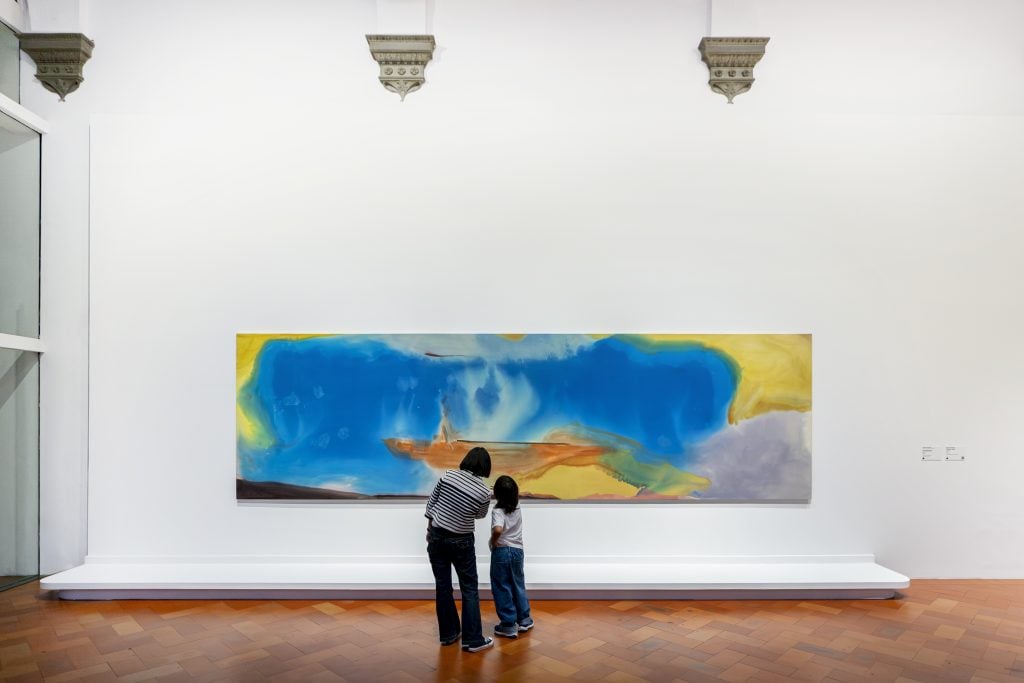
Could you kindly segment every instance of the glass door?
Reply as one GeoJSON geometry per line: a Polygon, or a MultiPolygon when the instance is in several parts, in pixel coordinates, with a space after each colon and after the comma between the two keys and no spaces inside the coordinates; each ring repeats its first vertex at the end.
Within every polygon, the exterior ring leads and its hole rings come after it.
{"type": "Polygon", "coordinates": [[[40,134],[0,112],[0,590],[33,578],[39,574],[39,358],[40,134]]]}

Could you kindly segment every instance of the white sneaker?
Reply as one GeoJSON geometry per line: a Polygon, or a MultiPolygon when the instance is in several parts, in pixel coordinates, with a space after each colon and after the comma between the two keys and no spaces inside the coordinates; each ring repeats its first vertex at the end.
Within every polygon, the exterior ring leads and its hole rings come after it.
{"type": "Polygon", "coordinates": [[[471,646],[463,645],[461,650],[468,652],[477,652],[493,647],[495,641],[491,638],[485,637],[485,643],[475,646],[471,646]]]}

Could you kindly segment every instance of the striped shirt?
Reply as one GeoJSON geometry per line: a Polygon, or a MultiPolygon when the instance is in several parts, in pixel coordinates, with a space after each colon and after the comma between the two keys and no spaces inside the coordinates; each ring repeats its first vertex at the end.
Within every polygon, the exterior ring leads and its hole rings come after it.
{"type": "Polygon", "coordinates": [[[432,525],[457,534],[470,534],[474,532],[475,519],[481,519],[487,516],[492,492],[480,478],[469,472],[461,470],[447,470],[438,482],[428,500],[426,507],[425,516],[432,520],[432,525]]]}

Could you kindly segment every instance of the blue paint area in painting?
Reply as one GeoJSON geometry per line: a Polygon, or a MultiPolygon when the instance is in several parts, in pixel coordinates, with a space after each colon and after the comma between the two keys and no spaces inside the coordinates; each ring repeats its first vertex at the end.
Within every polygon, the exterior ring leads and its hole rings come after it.
{"type": "Polygon", "coordinates": [[[487,358],[469,355],[437,357],[394,347],[376,337],[339,336],[296,340],[273,340],[264,345],[246,391],[248,399],[258,404],[276,443],[269,449],[243,452],[241,476],[252,481],[277,481],[310,486],[332,486],[366,494],[423,493],[433,484],[437,475],[421,462],[394,456],[382,441],[393,437],[429,440],[437,434],[444,410],[454,431],[476,441],[538,441],[551,430],[572,424],[616,434],[643,444],[637,458],[684,465],[688,448],[723,427],[738,383],[738,370],[726,355],[696,344],[650,351],[632,344],[627,337],[608,337],[561,356],[538,358],[487,358]]]}
{"type": "Polygon", "coordinates": [[[496,380],[494,368],[490,368],[488,374],[488,379],[485,385],[475,390],[475,400],[478,406],[487,414],[492,414],[499,403],[501,390],[496,380]]]}

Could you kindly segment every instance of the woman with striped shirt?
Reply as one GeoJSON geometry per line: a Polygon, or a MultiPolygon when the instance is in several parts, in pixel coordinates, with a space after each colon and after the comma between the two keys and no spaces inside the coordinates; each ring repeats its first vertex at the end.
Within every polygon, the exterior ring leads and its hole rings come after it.
{"type": "Polygon", "coordinates": [[[436,585],[436,608],[441,645],[450,645],[462,638],[462,650],[475,653],[492,646],[494,640],[483,635],[479,604],[479,596],[474,533],[475,521],[487,516],[492,492],[483,480],[490,475],[491,467],[490,455],[483,447],[474,447],[463,459],[458,470],[447,470],[435,487],[427,502],[425,514],[427,518],[427,549],[436,585]],[[454,600],[451,571],[453,565],[457,574],[462,597],[462,620],[461,627],[454,600]]]}

